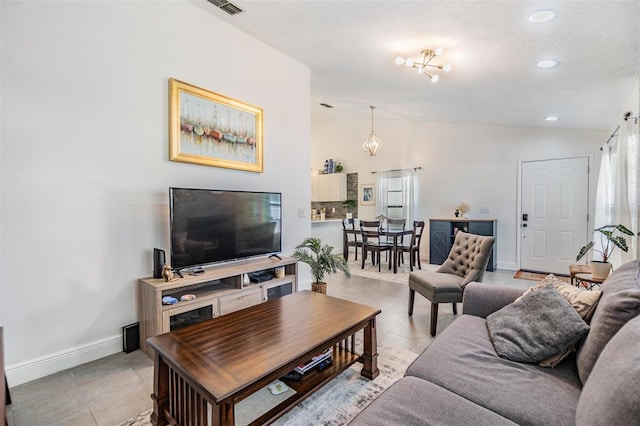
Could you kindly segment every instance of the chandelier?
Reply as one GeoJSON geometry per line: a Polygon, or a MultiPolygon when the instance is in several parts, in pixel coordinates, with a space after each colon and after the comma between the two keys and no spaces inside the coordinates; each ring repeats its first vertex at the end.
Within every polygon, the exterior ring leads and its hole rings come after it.
{"type": "Polygon", "coordinates": [[[364,151],[368,153],[371,156],[375,156],[379,148],[381,147],[382,143],[381,139],[377,137],[374,133],[373,126],[373,111],[375,108],[375,106],[370,106],[371,110],[371,133],[365,141],[362,146],[364,151]]]}
{"type": "Polygon", "coordinates": [[[449,72],[452,68],[450,64],[440,65],[432,64],[431,61],[437,56],[441,55],[444,50],[442,47],[438,47],[434,50],[428,49],[422,50],[420,59],[416,60],[410,58],[396,57],[395,63],[399,65],[404,64],[408,67],[411,67],[415,69],[421,74],[426,75],[432,82],[436,82],[440,79],[438,75],[429,73],[429,68],[433,68],[442,70],[445,72],[449,72]]]}

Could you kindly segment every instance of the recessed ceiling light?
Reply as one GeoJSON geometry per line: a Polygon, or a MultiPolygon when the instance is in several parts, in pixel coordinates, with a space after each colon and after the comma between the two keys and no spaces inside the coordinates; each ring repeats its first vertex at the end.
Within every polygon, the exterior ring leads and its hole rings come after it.
{"type": "Polygon", "coordinates": [[[544,60],[539,60],[537,63],[537,67],[543,69],[552,68],[556,66],[557,66],[558,62],[555,60],[550,59],[546,59],[544,60]]]}
{"type": "Polygon", "coordinates": [[[543,118],[547,121],[559,121],[559,118],[556,116],[546,116],[543,118]]]}
{"type": "Polygon", "coordinates": [[[540,10],[533,13],[529,16],[529,21],[533,23],[545,23],[550,21],[555,17],[555,13],[553,11],[549,10],[540,10]]]}

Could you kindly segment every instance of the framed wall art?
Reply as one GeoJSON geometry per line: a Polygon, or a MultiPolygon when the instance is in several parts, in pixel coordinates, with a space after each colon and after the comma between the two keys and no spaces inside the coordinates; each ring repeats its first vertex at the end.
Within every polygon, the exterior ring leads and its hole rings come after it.
{"type": "Polygon", "coordinates": [[[375,198],[375,184],[371,184],[361,184],[359,187],[359,205],[376,205],[375,198]]]}
{"type": "Polygon", "coordinates": [[[174,161],[263,173],[263,109],[193,85],[171,78],[169,84],[169,160],[174,161]]]}

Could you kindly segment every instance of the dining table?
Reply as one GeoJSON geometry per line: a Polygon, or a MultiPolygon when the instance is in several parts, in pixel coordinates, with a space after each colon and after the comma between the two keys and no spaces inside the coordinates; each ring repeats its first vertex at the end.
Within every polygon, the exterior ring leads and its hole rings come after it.
{"type": "MultiPolygon", "coordinates": [[[[392,245],[393,265],[393,272],[397,274],[398,266],[398,259],[397,255],[398,247],[398,242],[403,236],[408,235],[412,235],[413,230],[381,230],[379,233],[380,237],[385,236],[391,237],[393,241],[392,245]]],[[[343,229],[343,255],[346,260],[348,257],[348,235],[361,235],[361,231],[352,229],[343,229]]]]}

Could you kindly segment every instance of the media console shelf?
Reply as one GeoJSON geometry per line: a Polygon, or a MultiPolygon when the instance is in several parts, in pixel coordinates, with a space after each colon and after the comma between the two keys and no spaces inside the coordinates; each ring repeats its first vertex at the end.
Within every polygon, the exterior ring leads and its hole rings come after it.
{"type": "Polygon", "coordinates": [[[261,258],[205,268],[203,273],[193,275],[183,272],[184,278],[177,277],[169,282],[149,277],[139,279],[139,301],[140,347],[149,357],[153,358],[153,351],[147,344],[146,340],[150,337],[176,330],[180,328],[280,297],[297,291],[297,260],[287,257],[281,259],[273,258],[261,258]],[[280,267],[284,268],[284,277],[257,283],[244,283],[243,276],[253,272],[269,271],[280,267]],[[162,297],[169,296],[177,298],[191,293],[197,298],[187,301],[180,301],[171,305],[162,305],[162,297]]]}

